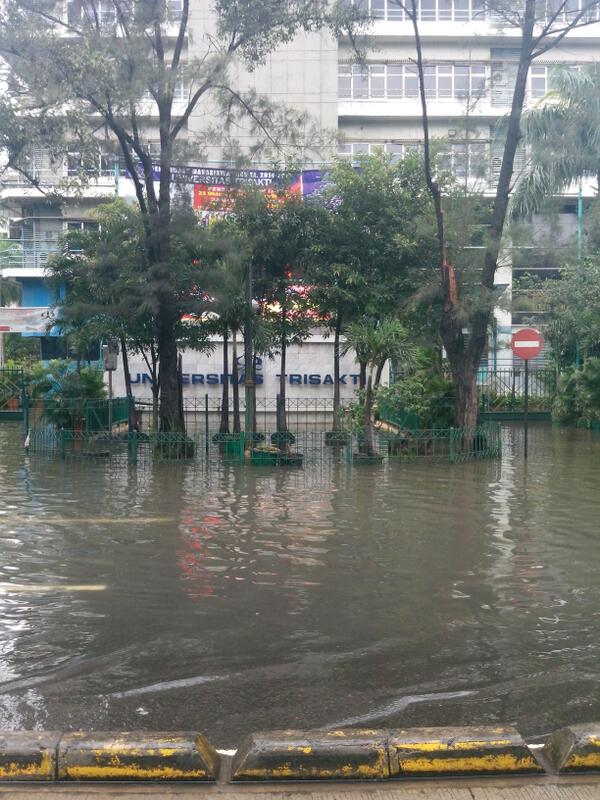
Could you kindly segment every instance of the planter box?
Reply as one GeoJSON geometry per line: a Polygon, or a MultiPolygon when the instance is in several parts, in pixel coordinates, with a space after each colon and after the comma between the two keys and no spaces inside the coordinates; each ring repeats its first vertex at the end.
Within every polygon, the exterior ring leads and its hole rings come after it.
{"type": "Polygon", "coordinates": [[[216,433],[211,440],[219,446],[219,450],[222,456],[229,459],[236,458],[241,459],[244,447],[244,440],[242,434],[238,434],[216,433]]]}
{"type": "Polygon", "coordinates": [[[292,433],[288,431],[282,432],[276,432],[272,434],[270,438],[271,442],[274,446],[279,447],[283,444],[286,445],[292,444],[296,441],[295,437],[292,433]]]}
{"type": "Polygon", "coordinates": [[[351,434],[345,431],[325,431],[325,444],[332,446],[341,446],[349,444],[351,439],[351,434]]]}
{"type": "Polygon", "coordinates": [[[291,453],[287,454],[277,450],[272,450],[257,448],[250,449],[250,460],[251,464],[262,466],[302,466],[303,460],[303,454],[297,453],[291,453]]]}
{"type": "Polygon", "coordinates": [[[353,464],[361,466],[364,465],[378,465],[382,464],[383,460],[383,456],[379,454],[370,454],[354,453],[352,458],[353,464]]]}

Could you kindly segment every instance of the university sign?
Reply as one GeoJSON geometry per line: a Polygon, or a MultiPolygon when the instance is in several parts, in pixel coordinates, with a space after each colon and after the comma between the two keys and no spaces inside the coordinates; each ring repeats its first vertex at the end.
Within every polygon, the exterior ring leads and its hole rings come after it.
{"type": "MultiPolygon", "coordinates": [[[[286,382],[292,386],[333,386],[334,380],[331,374],[311,373],[286,373],[286,382]]],[[[181,382],[183,386],[212,386],[223,385],[226,376],[222,373],[182,373],[181,382]]],[[[359,373],[352,373],[339,375],[339,386],[359,386],[359,373]]],[[[152,385],[152,377],[147,373],[139,372],[131,375],[131,384],[152,385]]],[[[264,382],[264,376],[259,373],[256,377],[256,385],[261,386],[264,382]]],[[[245,377],[244,373],[238,373],[237,380],[240,385],[244,385],[245,377]]],[[[231,374],[227,374],[228,383],[233,383],[235,377],[231,374]]],[[[280,374],[276,373],[275,377],[279,380],[280,374]]]]}
{"type": "MultiPolygon", "coordinates": [[[[290,345],[288,349],[288,367],[284,378],[292,396],[321,399],[332,398],[334,393],[333,346],[332,338],[317,333],[301,345],[290,345]]],[[[221,394],[225,381],[231,386],[235,380],[242,388],[245,381],[245,368],[243,355],[238,356],[236,366],[227,374],[223,369],[222,343],[215,339],[211,352],[205,354],[189,350],[182,352],[182,368],[181,381],[185,397],[215,396],[221,394]]],[[[274,398],[279,392],[281,367],[279,355],[275,353],[272,357],[258,357],[256,361],[256,381],[257,397],[274,398]]],[[[351,399],[359,385],[359,369],[352,352],[344,354],[340,360],[339,389],[342,398],[351,399]]],[[[130,369],[133,393],[139,397],[147,397],[151,394],[152,377],[146,365],[138,355],[131,353],[130,358],[130,369]]],[[[115,377],[115,394],[124,393],[125,389],[121,363],[115,377]]],[[[233,359],[230,352],[230,366],[233,359]]]]}

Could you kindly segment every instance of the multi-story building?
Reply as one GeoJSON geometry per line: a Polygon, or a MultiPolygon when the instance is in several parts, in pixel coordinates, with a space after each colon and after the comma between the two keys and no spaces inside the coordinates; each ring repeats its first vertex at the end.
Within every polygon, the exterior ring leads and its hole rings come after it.
{"type": "MultiPolygon", "coordinates": [[[[338,155],[352,157],[381,148],[397,159],[423,139],[412,24],[397,0],[357,0],[375,17],[366,62],[357,63],[348,40],[335,41],[326,33],[304,34],[269,57],[266,64],[250,74],[240,66],[238,78],[241,88],[250,88],[308,114],[323,131],[339,135],[338,155]]],[[[519,32],[485,10],[480,0],[419,0],[418,13],[424,53],[426,90],[432,135],[440,140],[446,166],[469,185],[489,193],[498,174],[502,153],[502,124],[510,105],[519,52],[519,32]]],[[[0,211],[8,238],[0,252],[0,265],[5,276],[17,277],[23,284],[23,305],[45,305],[51,302],[51,291],[44,281],[45,264],[64,231],[89,224],[90,211],[99,201],[116,195],[133,197],[133,187],[112,153],[100,154],[88,185],[77,195],[57,203],[16,173],[5,173],[0,184],[0,211]]],[[[550,88],[553,68],[559,65],[575,66],[596,60],[600,38],[600,24],[594,23],[571,32],[562,43],[531,67],[527,104],[536,103],[550,88]]],[[[60,163],[52,162],[43,151],[31,153],[30,171],[43,185],[55,186],[80,168],[78,153],[71,153],[60,163]]],[[[186,56],[192,61],[214,23],[210,0],[192,0],[186,56]]],[[[498,310],[491,340],[490,363],[511,363],[508,341],[513,324],[520,324],[520,317],[498,310]]],[[[556,241],[563,242],[573,235],[577,222],[577,186],[565,194],[553,232],[556,241]]],[[[193,144],[214,121],[203,104],[190,117],[184,136],[193,144]]],[[[515,270],[523,268],[523,259],[513,260],[509,247],[497,276],[497,283],[510,288],[515,270]]],[[[330,159],[334,150],[290,152],[289,156],[302,158],[308,166],[330,159]]],[[[217,166],[223,159],[222,147],[208,143],[196,162],[217,166]]],[[[151,140],[157,122],[151,101],[146,112],[147,135],[151,140]]],[[[251,142],[250,132],[242,127],[234,133],[243,151],[251,142]]],[[[533,252],[526,268],[544,271],[548,266],[533,252]]],[[[171,13],[175,22],[181,0],[170,0],[171,13]]],[[[567,16],[583,0],[573,0],[564,8],[567,16]]],[[[80,3],[68,2],[68,13],[77,15],[80,3]]],[[[111,15],[112,3],[101,0],[102,12],[111,15]]],[[[589,184],[582,187],[584,197],[595,193],[589,184]]],[[[189,90],[181,83],[181,102],[189,90]]]]}

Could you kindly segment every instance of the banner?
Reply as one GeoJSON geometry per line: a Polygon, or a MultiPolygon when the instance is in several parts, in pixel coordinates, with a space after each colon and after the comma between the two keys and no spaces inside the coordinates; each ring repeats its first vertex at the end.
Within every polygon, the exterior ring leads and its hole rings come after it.
{"type": "Polygon", "coordinates": [[[45,334],[54,322],[52,310],[47,307],[0,307],[0,332],[37,333],[45,334]]]}

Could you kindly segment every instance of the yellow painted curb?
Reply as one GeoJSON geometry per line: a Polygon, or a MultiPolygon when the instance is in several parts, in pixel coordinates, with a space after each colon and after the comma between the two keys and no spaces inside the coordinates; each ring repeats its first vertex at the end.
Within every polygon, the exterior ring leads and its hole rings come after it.
{"type": "Polygon", "coordinates": [[[96,733],[72,733],[63,735],[58,747],[58,780],[93,781],[129,780],[134,781],[207,781],[216,780],[219,767],[219,756],[205,738],[201,734],[192,732],[121,732],[100,732],[96,733]]]}
{"type": "Polygon", "coordinates": [[[232,781],[294,780],[329,780],[333,779],[350,780],[358,779],[362,780],[383,779],[390,777],[386,731],[367,729],[343,729],[330,731],[298,731],[292,730],[257,733],[247,737],[234,757],[232,765],[232,781]]]}
{"type": "Polygon", "coordinates": [[[56,776],[56,750],[61,734],[57,732],[1,732],[0,737],[0,781],[54,781],[56,776]]]}
{"type": "Polygon", "coordinates": [[[422,777],[476,775],[494,774],[503,775],[544,772],[515,728],[509,727],[481,727],[434,728],[423,728],[391,731],[389,740],[390,768],[393,776],[422,777]]]}
{"type": "Polygon", "coordinates": [[[582,724],[569,726],[553,733],[544,746],[543,755],[557,772],[587,772],[600,771],[600,723],[586,723],[582,724]]]}

